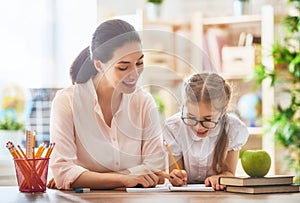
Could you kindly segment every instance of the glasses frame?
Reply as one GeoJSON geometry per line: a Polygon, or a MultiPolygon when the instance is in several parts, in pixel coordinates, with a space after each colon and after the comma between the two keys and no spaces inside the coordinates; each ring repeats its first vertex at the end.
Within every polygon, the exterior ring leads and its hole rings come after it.
{"type": "Polygon", "coordinates": [[[205,120],[199,120],[195,118],[191,117],[184,117],[183,114],[184,107],[182,107],[181,118],[184,124],[188,126],[196,126],[200,123],[203,128],[210,129],[214,129],[217,125],[219,123],[220,117],[217,122],[213,121],[204,119],[205,120]],[[191,125],[186,123],[185,120],[186,119],[190,119],[195,121],[195,125],[191,125]],[[205,122],[210,123],[211,123],[215,126],[211,127],[208,127],[204,126],[204,124],[205,122]]]}

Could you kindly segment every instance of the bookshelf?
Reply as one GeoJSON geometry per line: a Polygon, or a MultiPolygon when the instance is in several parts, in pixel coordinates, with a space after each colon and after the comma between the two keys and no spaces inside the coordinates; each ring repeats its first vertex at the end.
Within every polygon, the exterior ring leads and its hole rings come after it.
{"type": "MultiPolygon", "coordinates": [[[[255,36],[259,36],[261,40],[259,53],[259,55],[254,58],[261,57],[261,62],[269,68],[273,69],[273,61],[269,54],[274,40],[274,12],[272,7],[268,5],[262,7],[261,14],[257,15],[230,16],[218,17],[212,17],[206,18],[199,12],[194,13],[191,23],[192,40],[203,50],[205,50],[205,41],[203,40],[210,28],[216,28],[220,30],[225,30],[229,32],[231,39],[235,39],[235,41],[229,41],[229,46],[237,46],[238,33],[243,31],[251,33],[255,36]]],[[[262,148],[269,152],[274,163],[275,155],[274,143],[272,134],[265,134],[262,127],[250,127],[248,128],[250,136],[249,140],[245,148],[262,148]],[[260,135],[264,134],[264,136],[260,135]]],[[[238,90],[237,100],[232,103],[236,103],[239,97],[251,91],[253,83],[244,81],[250,74],[245,74],[243,70],[236,72],[225,72],[221,63],[221,67],[217,68],[218,72],[227,80],[235,84],[235,86],[240,87],[238,90]]],[[[262,118],[266,118],[271,115],[272,107],[274,104],[274,91],[266,81],[260,88],[262,104],[262,118]]],[[[195,64],[203,64],[203,56],[194,55],[195,64]]],[[[274,174],[275,170],[274,164],[272,164],[269,174],[274,174]]],[[[242,172],[238,167],[237,173],[242,172]]]]}
{"type": "Polygon", "coordinates": [[[179,22],[161,19],[158,19],[154,21],[150,21],[144,17],[143,24],[143,46],[145,58],[144,62],[145,66],[142,76],[142,83],[148,85],[148,91],[159,96],[165,104],[165,110],[162,114],[162,121],[165,118],[170,116],[179,111],[181,96],[181,88],[183,79],[194,71],[189,63],[190,53],[189,47],[191,42],[190,37],[190,21],[179,22]]]}
{"type": "MultiPolygon", "coordinates": [[[[144,20],[143,29],[155,29],[159,30],[166,27],[168,31],[173,34],[172,45],[173,53],[177,54],[176,48],[181,48],[176,37],[183,29],[187,34],[184,36],[188,39],[197,46],[190,46],[189,53],[191,61],[189,65],[196,67],[191,71],[203,71],[201,68],[206,56],[203,54],[207,48],[204,40],[207,33],[212,28],[227,32],[228,39],[226,46],[234,47],[238,45],[238,40],[241,32],[251,33],[255,37],[259,38],[259,41],[254,48],[255,49],[254,62],[250,67],[253,71],[256,64],[262,63],[270,69],[274,68],[272,58],[269,54],[274,40],[274,11],[271,5],[266,5],[261,8],[261,13],[254,15],[230,16],[210,17],[206,17],[200,12],[195,12],[192,16],[189,22],[173,22],[161,20],[153,21],[144,20]]],[[[181,68],[177,60],[173,57],[169,58],[160,53],[151,53],[147,56],[145,53],[146,64],[154,64],[160,66],[168,66],[173,68],[172,71],[176,72],[179,77],[175,77],[168,75],[161,74],[156,76],[156,80],[170,80],[174,82],[173,84],[179,84],[182,78],[190,73],[191,68],[181,68]]],[[[222,60],[220,67],[215,70],[237,88],[233,101],[233,108],[236,107],[238,101],[241,96],[251,92],[253,87],[254,81],[246,81],[251,73],[241,70],[233,72],[227,71],[223,71],[222,60]]],[[[250,136],[246,148],[260,148],[264,149],[270,153],[272,160],[275,160],[275,154],[274,143],[272,134],[264,134],[262,126],[248,128],[250,136]]],[[[265,82],[259,89],[262,102],[262,119],[266,118],[271,115],[272,107],[274,104],[274,90],[265,82]]],[[[275,171],[273,163],[269,173],[271,176],[275,171]]],[[[223,51],[220,49],[214,51],[214,53],[223,51]]]]}

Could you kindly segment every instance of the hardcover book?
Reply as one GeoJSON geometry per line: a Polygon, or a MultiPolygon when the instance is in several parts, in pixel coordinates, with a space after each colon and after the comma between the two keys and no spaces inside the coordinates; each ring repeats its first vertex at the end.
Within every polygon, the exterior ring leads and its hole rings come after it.
{"type": "Polygon", "coordinates": [[[273,175],[275,176],[256,177],[220,177],[219,179],[219,183],[223,185],[240,186],[251,186],[270,185],[288,185],[293,184],[293,177],[295,176],[287,175],[273,175]]]}
{"type": "Polygon", "coordinates": [[[284,193],[299,192],[299,185],[271,185],[267,186],[226,186],[226,191],[229,192],[242,193],[255,194],[274,193],[284,193]]]}

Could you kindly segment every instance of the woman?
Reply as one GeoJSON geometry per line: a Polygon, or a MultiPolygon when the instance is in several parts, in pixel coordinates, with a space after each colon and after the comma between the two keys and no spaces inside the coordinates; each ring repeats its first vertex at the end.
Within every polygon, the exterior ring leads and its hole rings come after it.
{"type": "Polygon", "coordinates": [[[50,165],[54,179],[47,185],[61,189],[66,189],[84,187],[88,187],[92,189],[111,189],[121,187],[133,187],[139,185],[143,187],[152,187],[163,181],[161,170],[164,169],[164,156],[162,139],[157,108],[152,97],[147,93],[141,90],[136,90],[137,81],[143,70],[143,56],[140,37],[131,25],[121,20],[108,20],[101,24],[94,33],[90,47],[91,59],[87,58],[78,72],[75,82],[76,84],[57,93],[52,105],[50,134],[52,142],[56,144],[50,160],[50,165]]]}
{"type": "Polygon", "coordinates": [[[182,110],[166,120],[166,124],[164,129],[164,137],[177,160],[181,170],[176,169],[173,162],[170,160],[170,181],[173,185],[180,186],[186,183],[205,183],[206,186],[211,186],[216,190],[224,190],[223,186],[218,184],[218,180],[220,176],[234,176],[238,158],[238,152],[248,139],[248,131],[246,125],[237,118],[227,113],[228,107],[230,103],[232,91],[230,86],[220,75],[213,73],[192,74],[185,83],[184,88],[184,98],[185,102],[182,110]]]}

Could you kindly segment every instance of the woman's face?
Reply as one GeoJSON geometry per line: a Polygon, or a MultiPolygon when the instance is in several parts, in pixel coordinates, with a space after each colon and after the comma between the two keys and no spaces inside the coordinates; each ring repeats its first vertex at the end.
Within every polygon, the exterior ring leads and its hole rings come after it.
{"type": "MultiPolygon", "coordinates": [[[[210,103],[206,103],[200,102],[197,104],[190,103],[188,102],[186,106],[186,112],[184,116],[200,121],[211,122],[218,122],[219,116],[220,118],[220,113],[214,113],[213,109],[210,103]]],[[[194,126],[190,126],[196,134],[199,137],[204,138],[208,136],[210,129],[208,129],[202,126],[203,125],[199,122],[198,123],[198,124],[194,126]]]]}
{"type": "Polygon", "coordinates": [[[142,71],[144,66],[143,61],[144,56],[142,52],[141,45],[139,42],[133,42],[131,43],[127,43],[122,46],[114,51],[113,58],[105,64],[103,69],[104,73],[104,77],[105,77],[112,87],[120,92],[125,93],[131,93],[135,90],[137,82],[142,71]]]}

